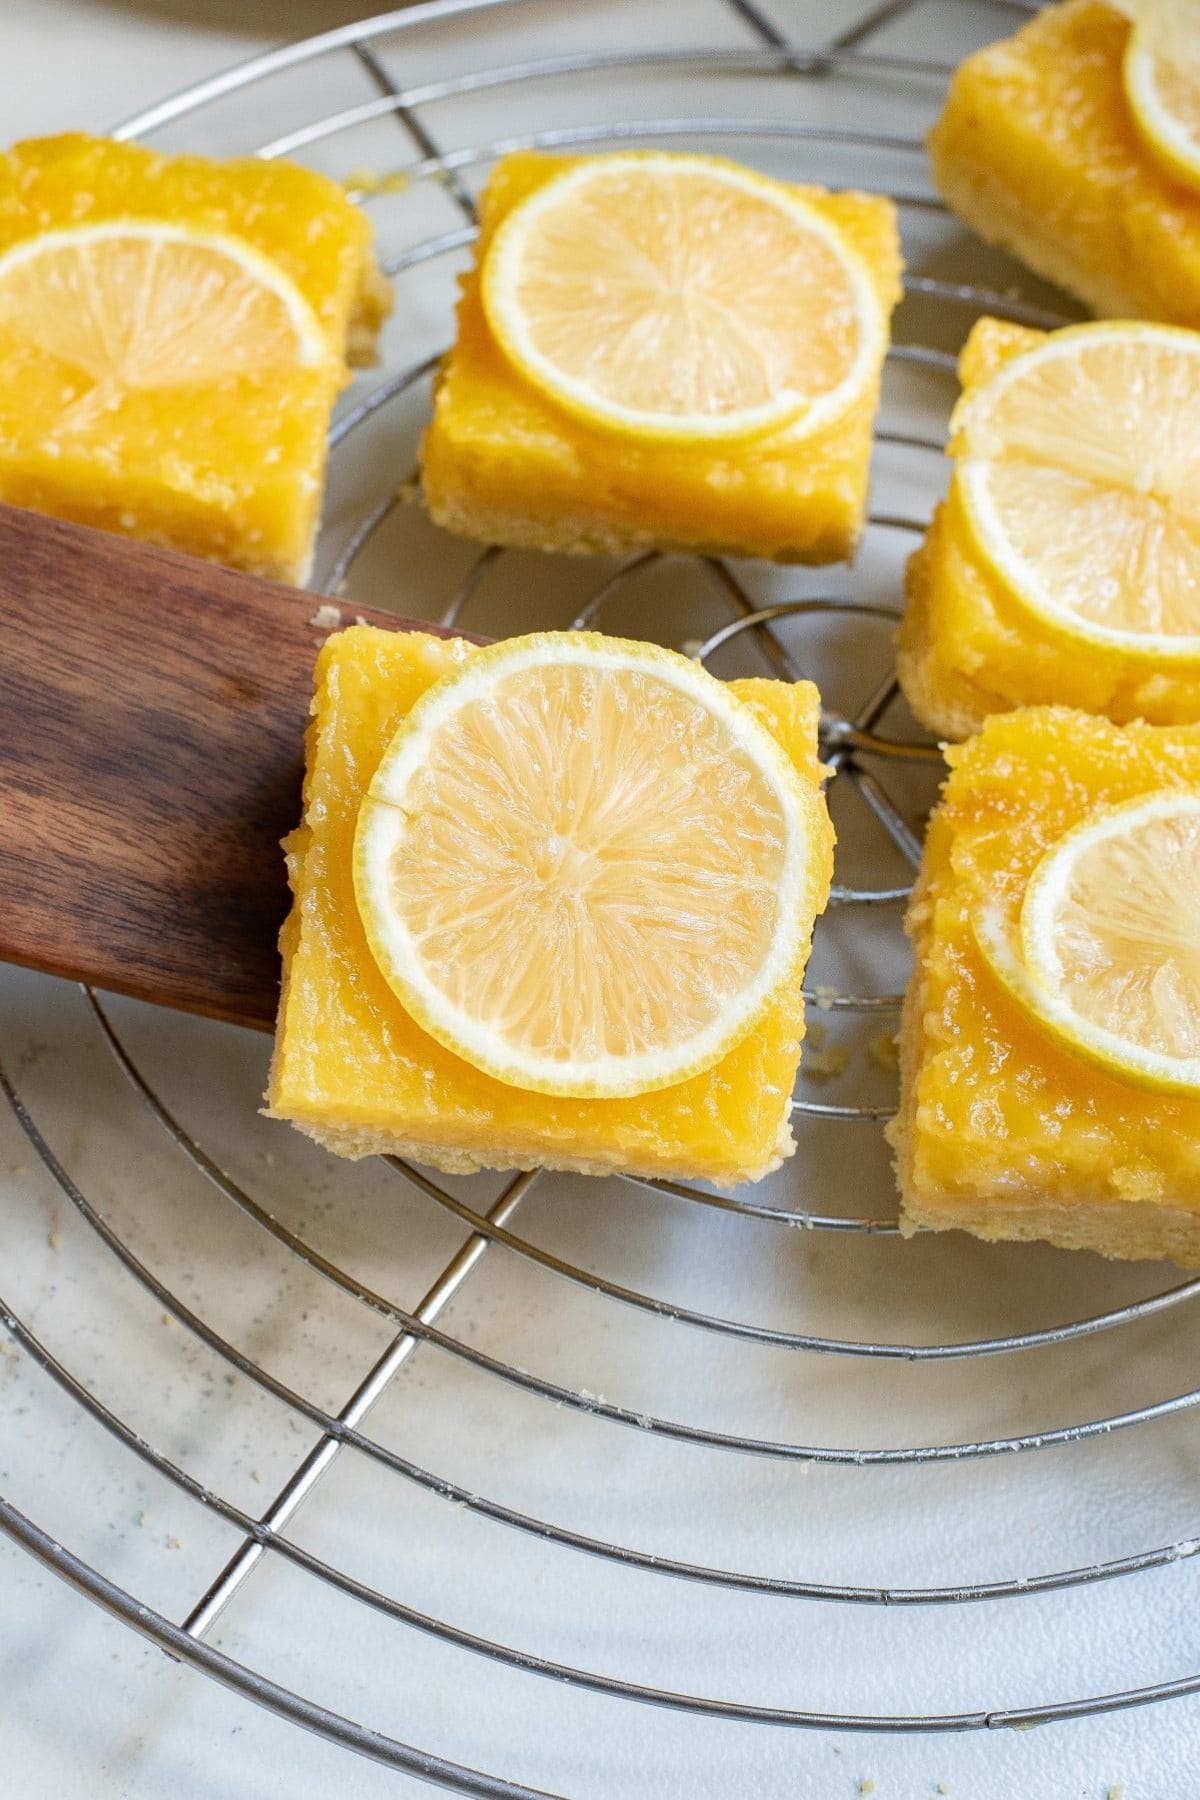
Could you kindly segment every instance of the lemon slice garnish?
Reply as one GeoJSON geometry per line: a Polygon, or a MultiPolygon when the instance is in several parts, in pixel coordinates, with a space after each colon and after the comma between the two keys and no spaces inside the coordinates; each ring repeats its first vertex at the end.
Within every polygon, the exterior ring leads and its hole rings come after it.
{"type": "Polygon", "coordinates": [[[245,375],[262,376],[327,363],[332,351],[313,309],[285,272],[247,243],[227,235],[196,231],[159,221],[112,221],[47,232],[18,241],[0,256],[0,341],[4,345],[6,380],[19,383],[31,363],[40,380],[48,367],[64,371],[64,408],[57,432],[95,428],[107,413],[132,395],[219,383],[245,375]]]}
{"type": "Polygon", "coordinates": [[[961,500],[976,546],[1009,593],[1049,629],[1078,641],[1153,659],[1200,660],[1200,333],[1145,323],[1097,323],[1062,330],[1008,362],[981,389],[963,398],[951,422],[961,500]]]}
{"type": "Polygon", "coordinates": [[[632,435],[696,441],[748,437],[784,427],[812,433],[845,411],[873,380],[886,337],[885,317],[865,266],[828,221],[798,195],[737,165],[701,156],[628,153],[593,157],[551,179],[507,216],[484,256],[481,295],[491,331],[507,357],[531,383],[587,422],[632,435]]]}
{"type": "Polygon", "coordinates": [[[474,1066],[513,1086],[553,1095],[629,1096],[672,1085],[711,1066],[747,1035],[801,972],[827,844],[824,803],[751,710],[695,664],[661,648],[584,633],[546,633],[515,639],[476,653],[422,696],[387,748],[359,812],[354,857],[355,892],[371,952],[406,1009],[430,1035],[474,1066]]]}
{"type": "Polygon", "coordinates": [[[1196,0],[1141,0],[1124,8],[1135,20],[1122,63],[1125,92],[1137,130],[1150,152],[1168,173],[1191,188],[1200,188],[1200,3],[1196,0]]]}
{"type": "Polygon", "coordinates": [[[976,935],[986,960],[1015,1000],[1064,1046],[1122,1081],[1157,1091],[1200,1095],[1200,793],[1170,790],[1106,811],[1071,830],[1040,859],[1026,889],[1014,929],[985,908],[975,922],[976,935]]]}

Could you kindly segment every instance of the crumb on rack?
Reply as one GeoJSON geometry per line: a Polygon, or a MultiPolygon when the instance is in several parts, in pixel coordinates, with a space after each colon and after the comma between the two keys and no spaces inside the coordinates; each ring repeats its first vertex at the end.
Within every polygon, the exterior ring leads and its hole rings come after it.
{"type": "Polygon", "coordinates": [[[404,192],[410,184],[410,178],[405,171],[395,170],[378,174],[369,167],[364,165],[348,173],[340,182],[345,192],[370,197],[404,192]]]}
{"type": "Polygon", "coordinates": [[[833,986],[826,984],[817,984],[814,990],[815,1001],[819,1010],[826,1012],[832,1009],[838,997],[837,989],[833,986]]]}
{"type": "Polygon", "coordinates": [[[808,1025],[807,1038],[800,1068],[804,1075],[817,1080],[833,1079],[843,1074],[850,1061],[850,1050],[844,1046],[827,1044],[827,1028],[819,1021],[813,1021],[808,1025]]]}
{"type": "Polygon", "coordinates": [[[868,1046],[870,1056],[878,1066],[890,1072],[898,1069],[899,1059],[899,1035],[893,1030],[884,1030],[872,1037],[868,1046]]]}

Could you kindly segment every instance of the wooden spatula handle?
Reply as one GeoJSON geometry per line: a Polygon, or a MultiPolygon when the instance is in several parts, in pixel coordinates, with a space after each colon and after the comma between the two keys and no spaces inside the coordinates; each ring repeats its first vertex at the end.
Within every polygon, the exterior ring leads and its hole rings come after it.
{"type": "MultiPolygon", "coordinates": [[[[279,839],[296,821],[313,662],[327,631],[313,623],[320,598],[154,548],[8,507],[0,507],[0,958],[180,1008],[258,1027],[271,1026],[278,990],[277,932],[288,901],[279,839]]],[[[440,628],[370,610],[360,617],[380,627],[442,632],[440,628]]]]}

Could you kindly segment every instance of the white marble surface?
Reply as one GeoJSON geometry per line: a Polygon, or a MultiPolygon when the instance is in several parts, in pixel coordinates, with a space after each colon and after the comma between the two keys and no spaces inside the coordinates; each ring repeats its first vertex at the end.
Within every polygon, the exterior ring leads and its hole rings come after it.
{"type": "MultiPolygon", "coordinates": [[[[635,1681],[785,1707],[908,1712],[1012,1706],[1149,1682],[1200,1669],[1199,1559],[1084,1589],[953,1608],[861,1608],[725,1592],[627,1571],[486,1523],[368,1460],[345,1453],[291,1528],[299,1543],[392,1595],[500,1641],[635,1681]]],[[[920,1585],[1071,1567],[1195,1535],[1200,1441],[1192,1414],[1066,1449],[917,1470],[829,1468],[688,1449],[522,1394],[443,1352],[424,1348],[368,1419],[372,1438],[466,1488],[580,1531],[701,1563],[834,1582],[920,1585]]],[[[215,1644],[317,1699],[422,1747],[583,1800],[919,1800],[941,1791],[964,1800],[1183,1800],[1198,1787],[1200,1707],[1195,1701],[1034,1730],[916,1737],[765,1729],[634,1706],[501,1669],[372,1614],[289,1567],[262,1566],[216,1627],[215,1644]]],[[[739,1345],[588,1296],[512,1254],[492,1248],[441,1321],[461,1341],[587,1394],[715,1428],[812,1443],[887,1445],[1003,1436],[1121,1411],[1195,1385],[1190,1308],[1053,1351],[949,1364],[869,1363],[739,1345]]],[[[514,1228],[605,1277],[710,1311],[818,1334],[927,1344],[1035,1328],[1154,1291],[1174,1278],[1046,1252],[783,1231],[623,1188],[572,1181],[533,1190],[514,1228]]],[[[321,1800],[428,1791],[308,1735],[172,1663],[0,1539],[0,1794],[7,1800],[321,1800]]],[[[389,1339],[387,1323],[307,1271],[182,1160],[115,1067],[80,994],[12,971],[0,976],[0,1054],[69,1173],[156,1276],[221,1336],[321,1407],[336,1410],[389,1339]]],[[[226,1365],[123,1273],[50,1181],[6,1110],[0,1110],[0,1292],[28,1326],[96,1394],[174,1462],[256,1514],[311,1443],[314,1428],[226,1365]]],[[[342,1167],[256,1115],[266,1048],[255,1038],[113,1002],[113,1024],[184,1129],[287,1226],[396,1304],[414,1305],[464,1238],[463,1225],[382,1169],[342,1167]]],[[[114,1444],[0,1333],[0,1492],[149,1605],[180,1620],[237,1544],[231,1530],[114,1444]]],[[[6,0],[0,12],[0,79],[6,135],[105,124],[280,37],[341,23],[352,8],[313,0],[6,0]]],[[[680,8],[631,0],[531,1],[514,12],[415,36],[387,55],[404,82],[569,45],[667,43],[682,29],[680,8]]],[[[794,89],[743,79],[702,85],[628,83],[565,81],[441,104],[432,120],[444,142],[467,143],[537,124],[699,109],[798,117],[794,89]]],[[[767,1191],[773,1203],[884,1214],[894,1202],[875,1128],[829,1128],[808,1131],[802,1156],[767,1191]]],[[[469,557],[403,511],[359,564],[351,592],[420,615],[446,603],[469,557]]],[[[498,565],[471,605],[480,629],[566,621],[602,578],[594,568],[512,556],[498,565]]],[[[333,472],[323,566],[357,516],[408,467],[424,392],[384,414],[333,472]]],[[[677,639],[726,615],[691,570],[656,572],[604,623],[677,639]]],[[[809,85],[804,115],[913,132],[936,105],[936,87],[883,82],[864,97],[809,85]]],[[[386,349],[396,367],[444,343],[452,268],[439,263],[403,282],[386,349]]],[[[894,923],[846,934],[844,913],[824,931],[817,976],[894,987],[904,972],[894,923]]],[[[854,574],[746,576],[766,594],[834,592],[893,599],[908,537],[875,533],[854,574]]],[[[849,705],[883,670],[887,636],[869,625],[849,643],[793,634],[833,704],[849,705]]],[[[245,148],[286,127],[295,97],[266,93],[172,128],[162,142],[245,148]]],[[[913,266],[1007,286],[1023,278],[940,221],[915,211],[904,219],[913,266]]],[[[1011,17],[972,0],[925,4],[887,43],[953,57],[1011,17]]],[[[457,223],[447,194],[421,187],[375,204],[385,250],[457,223]]],[[[937,458],[883,452],[876,482],[882,507],[924,515],[944,476],[937,458]]],[[[870,158],[742,143],[768,166],[869,183],[870,158]]],[[[312,153],[334,171],[413,157],[388,123],[312,153]]],[[[885,416],[938,426],[951,390],[943,381],[893,377],[885,416]]],[[[862,11],[845,0],[779,0],[767,9],[801,42],[862,11]]],[[[686,15],[696,42],[751,42],[721,0],[701,0],[686,15]]],[[[371,92],[362,70],[340,65],[303,103],[328,109],[371,92]]],[[[843,880],[866,864],[871,830],[840,794],[843,880]]],[[[917,193],[924,175],[911,156],[884,178],[917,193]]],[[[888,1082],[859,1051],[850,1085],[888,1082]]],[[[458,1186],[480,1208],[498,1183],[458,1186]]]]}

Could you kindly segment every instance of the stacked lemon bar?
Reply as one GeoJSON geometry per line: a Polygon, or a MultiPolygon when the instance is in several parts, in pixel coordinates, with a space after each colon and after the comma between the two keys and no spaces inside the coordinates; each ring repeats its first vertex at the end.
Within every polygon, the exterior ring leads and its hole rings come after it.
{"type": "Polygon", "coordinates": [[[895,211],[886,199],[774,181],[720,158],[646,153],[572,159],[527,151],[499,163],[482,198],[478,258],[463,283],[456,342],[441,371],[422,454],[424,498],[434,519],[451,530],[488,541],[570,552],[682,547],[801,562],[837,561],[852,554],[863,525],[872,429],[900,270],[895,211]]]}
{"type": "Polygon", "coordinates": [[[306,577],[321,500],[330,410],[351,362],[368,359],[391,296],[372,260],[370,225],[333,181],[293,165],[250,158],[221,163],[197,156],[165,156],[139,146],[75,134],[19,144],[0,161],[0,500],[150,541],[292,583],[306,577]]]}

